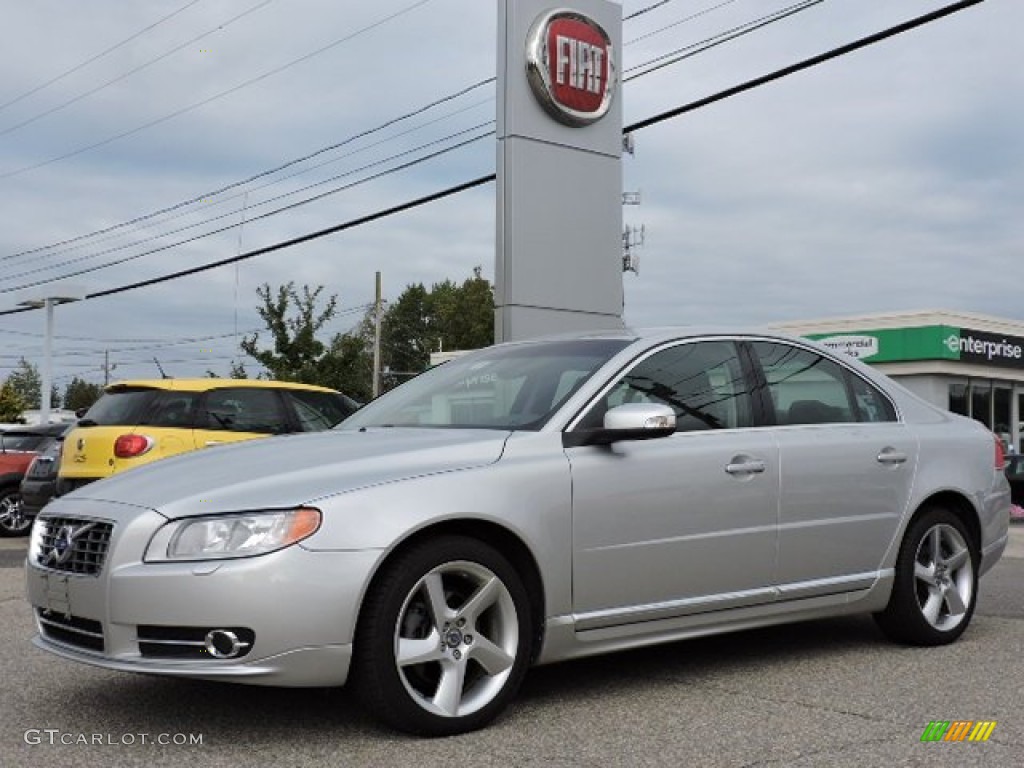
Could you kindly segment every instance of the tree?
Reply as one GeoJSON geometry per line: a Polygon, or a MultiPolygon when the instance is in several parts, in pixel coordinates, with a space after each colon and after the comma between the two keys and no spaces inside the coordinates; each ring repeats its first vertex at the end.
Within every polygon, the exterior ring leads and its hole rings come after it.
{"type": "Polygon", "coordinates": [[[9,375],[7,382],[20,397],[26,408],[39,408],[41,404],[42,379],[36,366],[28,362],[25,358],[21,357],[16,370],[9,375]]]}
{"type": "Polygon", "coordinates": [[[481,267],[476,267],[472,277],[465,280],[460,287],[450,280],[434,284],[429,291],[420,283],[408,285],[398,299],[389,306],[382,321],[382,358],[394,374],[385,378],[388,388],[427,368],[431,351],[476,349],[492,344],[494,337],[494,305],[491,285],[481,274],[481,267]]]}
{"type": "Polygon", "coordinates": [[[24,423],[23,412],[26,406],[24,401],[8,379],[0,387],[0,422],[9,424],[16,423],[24,423]]]}
{"type": "Polygon", "coordinates": [[[63,398],[64,407],[73,411],[89,408],[103,393],[102,385],[87,382],[75,376],[66,387],[63,398]]]}
{"type": "Polygon", "coordinates": [[[322,311],[317,305],[324,286],[312,290],[304,284],[300,293],[292,282],[278,288],[275,298],[268,283],[256,289],[263,304],[256,308],[273,338],[273,350],[262,350],[259,345],[259,333],[244,337],[241,343],[242,350],[264,366],[273,379],[318,384],[320,379],[319,366],[328,350],[325,344],[316,338],[316,334],[336,313],[337,296],[331,295],[322,311]]]}

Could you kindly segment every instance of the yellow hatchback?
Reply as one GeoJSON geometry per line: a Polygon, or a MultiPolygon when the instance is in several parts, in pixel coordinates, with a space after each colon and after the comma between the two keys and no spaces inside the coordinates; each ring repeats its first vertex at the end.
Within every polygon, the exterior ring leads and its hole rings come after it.
{"type": "Polygon", "coordinates": [[[353,413],[360,405],[337,391],[321,387],[281,381],[205,378],[120,381],[107,387],[99,400],[88,410],[65,439],[57,483],[57,495],[118,472],[192,450],[271,435],[329,429],[353,413]]]}

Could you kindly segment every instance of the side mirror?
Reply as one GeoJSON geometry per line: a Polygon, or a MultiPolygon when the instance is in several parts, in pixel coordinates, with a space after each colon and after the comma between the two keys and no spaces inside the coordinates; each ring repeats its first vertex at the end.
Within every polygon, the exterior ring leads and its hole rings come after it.
{"type": "Polygon", "coordinates": [[[674,434],[676,427],[676,418],[674,410],[666,405],[654,403],[629,403],[609,409],[605,415],[602,428],[563,433],[563,446],[568,447],[588,445],[609,445],[616,442],[628,440],[641,440],[665,437],[674,434]]]}
{"type": "Polygon", "coordinates": [[[85,406],[80,408],[76,409],[75,414],[76,419],[80,419],[83,418],[88,410],[85,406]]]}

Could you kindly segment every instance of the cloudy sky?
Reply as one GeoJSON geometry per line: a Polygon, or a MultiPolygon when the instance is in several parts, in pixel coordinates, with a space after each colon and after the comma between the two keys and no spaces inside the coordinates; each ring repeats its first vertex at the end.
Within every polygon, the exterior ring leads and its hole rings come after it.
{"type": "MultiPolygon", "coordinates": [[[[104,291],[190,268],[345,222],[494,171],[496,0],[146,0],[37,0],[5,4],[0,93],[0,312],[33,295],[104,291]]],[[[636,154],[623,160],[626,191],[641,191],[643,204],[625,209],[626,223],[647,229],[638,275],[626,274],[626,321],[635,326],[714,322],[756,323],[942,307],[1024,320],[1021,290],[1014,282],[1024,254],[1024,67],[1018,50],[1024,7],[1020,0],[988,0],[967,10],[839,59],[636,133],[636,154]]],[[[103,350],[109,350],[115,378],[155,376],[154,355],[176,376],[227,371],[240,335],[258,328],[256,287],[296,280],[337,293],[341,310],[329,332],[348,330],[372,300],[375,270],[383,273],[385,297],[396,298],[408,283],[465,279],[477,264],[493,280],[495,216],[493,183],[436,203],[324,238],[175,281],[58,308],[54,368],[59,387],[75,375],[102,382],[103,350]]],[[[821,0],[796,14],[623,85],[626,125],[940,8],[935,0],[821,0]]],[[[624,30],[623,68],[628,72],[670,52],[696,46],[795,4],[799,0],[624,0],[624,30]]],[[[43,314],[0,315],[0,378],[22,357],[41,361],[43,314]]]]}

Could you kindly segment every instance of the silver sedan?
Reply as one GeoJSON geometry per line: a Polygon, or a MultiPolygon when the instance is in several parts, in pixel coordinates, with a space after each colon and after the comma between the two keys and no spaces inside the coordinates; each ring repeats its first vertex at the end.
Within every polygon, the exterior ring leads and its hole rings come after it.
{"type": "Polygon", "coordinates": [[[505,709],[531,665],[728,631],[855,612],[873,612],[882,631],[896,641],[928,647],[951,642],[966,630],[975,607],[979,577],[995,563],[1006,546],[1010,499],[998,442],[981,424],[938,410],[859,362],[798,339],[771,334],[679,329],[611,332],[500,345],[449,362],[382,396],[331,432],[273,438],[182,455],[97,482],[50,503],[34,525],[27,566],[27,592],[36,614],[39,647],[68,659],[116,670],[245,683],[291,686],[351,685],[368,708],[393,728],[440,736],[482,727],[505,709]]]}

